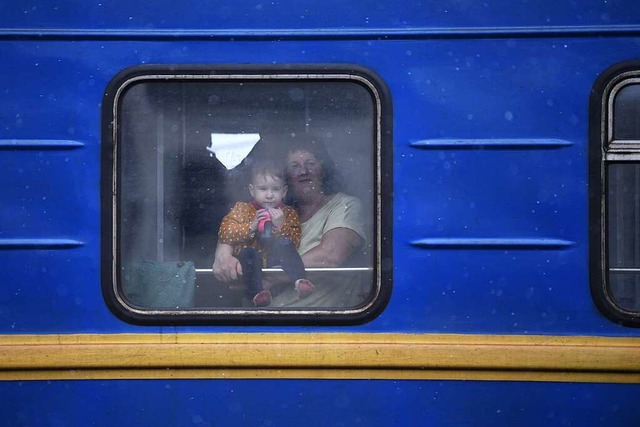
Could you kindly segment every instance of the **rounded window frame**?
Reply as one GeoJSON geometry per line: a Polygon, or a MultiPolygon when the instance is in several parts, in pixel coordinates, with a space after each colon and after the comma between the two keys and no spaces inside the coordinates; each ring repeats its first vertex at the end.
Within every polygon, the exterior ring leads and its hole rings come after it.
{"type": "Polygon", "coordinates": [[[640,141],[631,140],[619,141],[614,138],[615,95],[629,84],[640,84],[640,60],[632,60],[613,65],[601,74],[592,88],[590,101],[589,158],[589,222],[590,247],[589,251],[590,265],[590,288],[593,300],[599,311],[611,320],[624,326],[640,328],[640,312],[625,309],[616,303],[611,290],[609,276],[610,272],[607,215],[608,173],[607,164],[634,162],[640,164],[640,141]]]}
{"type": "Polygon", "coordinates": [[[390,94],[384,81],[372,71],[360,66],[344,64],[294,64],[283,66],[253,64],[240,66],[232,65],[140,65],[123,70],[112,79],[105,92],[102,109],[102,157],[101,161],[102,243],[101,277],[103,296],[110,310],[119,318],[129,323],[147,325],[261,325],[265,324],[284,325],[347,325],[368,322],[380,314],[390,299],[392,283],[392,221],[382,218],[393,218],[392,211],[392,107],[390,94]],[[237,308],[149,309],[133,306],[123,298],[119,282],[118,231],[120,217],[118,183],[119,166],[118,161],[120,109],[121,96],[132,83],[143,81],[168,81],[186,79],[226,81],[288,81],[298,79],[357,82],[370,92],[375,102],[374,190],[375,194],[373,231],[375,239],[373,263],[374,295],[365,306],[342,309],[318,308],[291,308],[255,309],[237,308]]]}

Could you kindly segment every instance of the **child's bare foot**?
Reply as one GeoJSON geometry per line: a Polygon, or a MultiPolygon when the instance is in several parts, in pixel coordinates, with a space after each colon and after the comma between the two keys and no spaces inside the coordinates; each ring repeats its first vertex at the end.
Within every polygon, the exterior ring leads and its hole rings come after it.
{"type": "Polygon", "coordinates": [[[295,283],[295,288],[298,298],[301,299],[306,297],[310,295],[314,292],[315,288],[311,281],[304,279],[298,279],[295,283]]]}
{"type": "Polygon", "coordinates": [[[272,301],[271,294],[268,290],[263,290],[254,296],[253,301],[254,306],[261,307],[270,305],[272,301]]]}

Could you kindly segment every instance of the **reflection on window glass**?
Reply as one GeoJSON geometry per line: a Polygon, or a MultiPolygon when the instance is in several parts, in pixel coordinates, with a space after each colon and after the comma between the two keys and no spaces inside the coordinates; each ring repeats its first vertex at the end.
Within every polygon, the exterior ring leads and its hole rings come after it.
{"type": "Polygon", "coordinates": [[[116,279],[123,304],[138,310],[227,310],[311,309],[332,310],[356,309],[370,304],[380,286],[374,275],[379,235],[375,230],[377,201],[378,106],[376,93],[366,83],[342,78],[219,78],[213,79],[180,77],[173,79],[140,78],[125,84],[117,101],[115,146],[117,195],[115,203],[116,279]]]}
{"type": "Polygon", "coordinates": [[[614,103],[615,118],[614,122],[614,139],[621,140],[640,140],[640,85],[636,84],[624,86],[617,94],[614,103]]]}

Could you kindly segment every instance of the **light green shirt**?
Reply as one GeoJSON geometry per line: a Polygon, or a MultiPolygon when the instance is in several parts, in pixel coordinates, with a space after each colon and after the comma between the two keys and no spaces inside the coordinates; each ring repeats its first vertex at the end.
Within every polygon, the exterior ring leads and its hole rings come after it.
{"type": "Polygon", "coordinates": [[[357,198],[341,193],[337,193],[317,212],[306,222],[301,223],[302,238],[297,252],[302,255],[320,244],[322,238],[326,232],[336,228],[346,228],[354,231],[365,240],[365,235],[362,210],[362,204],[357,198]]]}
{"type": "MultiPolygon", "coordinates": [[[[308,274],[308,278],[315,284],[315,292],[302,300],[297,299],[293,284],[280,294],[273,298],[272,307],[285,307],[330,308],[354,308],[364,303],[369,297],[373,281],[372,272],[316,272],[308,274]]],[[[307,221],[301,224],[302,237],[298,252],[302,255],[319,244],[323,236],[326,232],[336,228],[346,228],[354,231],[365,240],[366,236],[363,219],[361,202],[357,198],[341,193],[337,193],[317,212],[307,221]]]]}

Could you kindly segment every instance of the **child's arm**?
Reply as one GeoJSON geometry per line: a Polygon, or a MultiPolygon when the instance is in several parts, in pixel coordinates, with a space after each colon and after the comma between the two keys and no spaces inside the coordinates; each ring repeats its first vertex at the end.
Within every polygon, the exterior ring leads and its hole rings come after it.
{"type": "Polygon", "coordinates": [[[255,227],[252,228],[252,224],[255,220],[255,211],[252,207],[245,203],[238,202],[228,214],[223,219],[218,234],[219,242],[232,245],[250,241],[254,238],[255,227]]]}
{"type": "Polygon", "coordinates": [[[283,208],[284,217],[284,221],[281,227],[274,230],[274,234],[277,236],[284,237],[292,241],[292,242],[296,248],[299,246],[301,238],[301,233],[300,222],[297,214],[293,208],[287,207],[283,208]]]}

